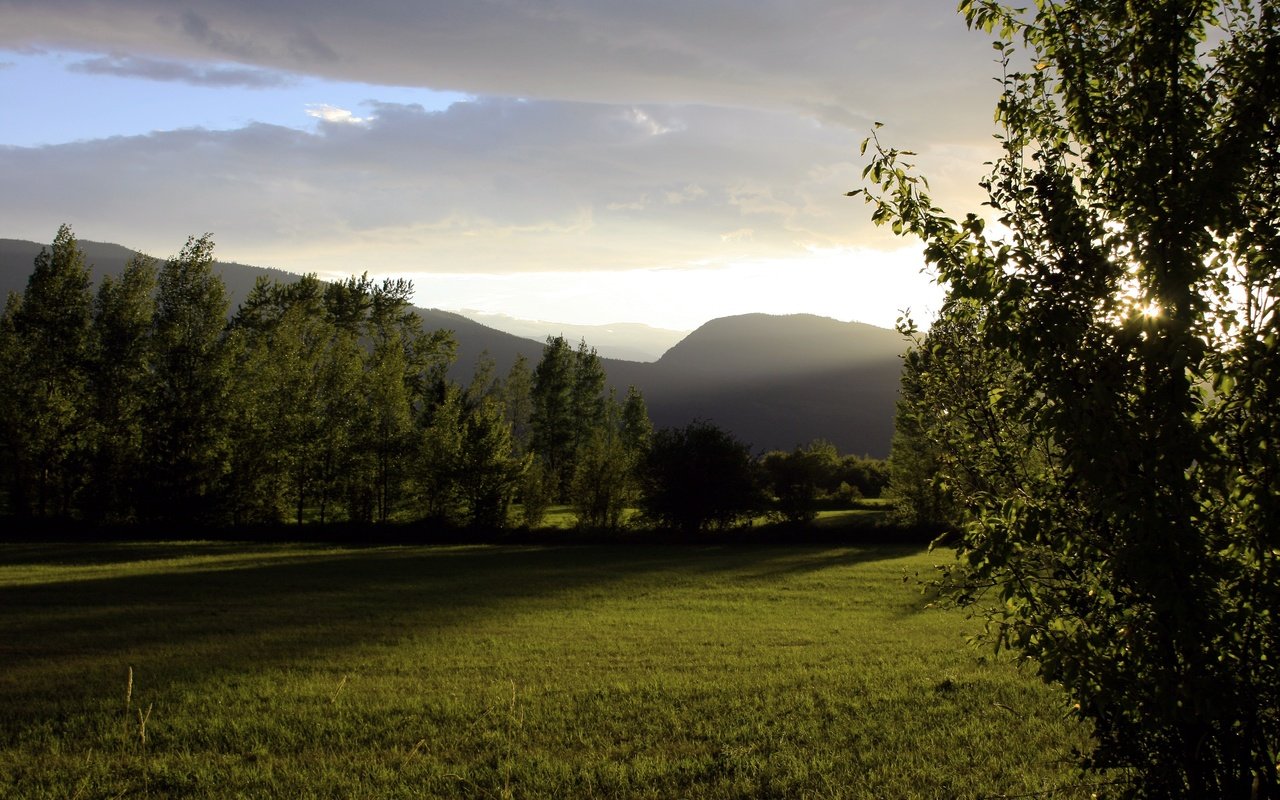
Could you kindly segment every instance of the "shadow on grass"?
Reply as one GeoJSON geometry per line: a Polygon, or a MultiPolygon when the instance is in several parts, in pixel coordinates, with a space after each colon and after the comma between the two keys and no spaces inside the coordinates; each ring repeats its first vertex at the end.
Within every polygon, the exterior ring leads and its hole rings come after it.
{"type": "Polygon", "coordinates": [[[153,561],[183,559],[197,554],[204,557],[243,554],[253,546],[240,542],[186,541],[159,542],[143,541],[61,541],[55,537],[50,544],[17,543],[11,544],[0,542],[0,566],[35,565],[79,566],[108,565],[144,560],[153,561]]]}
{"type": "Polygon", "coordinates": [[[458,631],[490,615],[518,613],[523,605],[652,574],[720,577],[756,581],[898,557],[914,551],[903,546],[831,549],[766,547],[478,546],[353,548],[217,543],[120,543],[89,545],[0,545],[0,564],[70,564],[71,575],[54,569],[45,583],[35,573],[26,584],[0,586],[0,706],[10,709],[14,731],[79,698],[82,704],[115,693],[127,666],[144,665],[154,684],[183,680],[193,671],[210,674],[315,664],[363,645],[393,643],[409,636],[458,631]]]}
{"type": "MultiPolygon", "coordinates": [[[[920,552],[920,547],[913,545],[890,544],[831,549],[823,548],[796,548],[791,555],[779,554],[758,564],[754,570],[743,576],[756,580],[774,580],[799,575],[810,574],[838,567],[852,566],[863,563],[901,558],[920,552]]],[[[775,554],[779,548],[771,547],[775,554]]]]}

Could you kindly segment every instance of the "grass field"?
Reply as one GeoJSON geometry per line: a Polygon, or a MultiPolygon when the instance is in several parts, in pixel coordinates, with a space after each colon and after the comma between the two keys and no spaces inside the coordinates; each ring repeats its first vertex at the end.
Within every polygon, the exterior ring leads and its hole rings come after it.
{"type": "Polygon", "coordinates": [[[1032,676],[964,645],[975,624],[958,614],[927,609],[918,587],[902,579],[946,556],[913,548],[647,547],[344,547],[176,543],[151,544],[0,546],[0,796],[10,798],[223,797],[732,798],[932,798],[1021,796],[1067,787],[1052,797],[1089,797],[1067,762],[1085,734],[1063,718],[1063,700],[1032,676]]]}

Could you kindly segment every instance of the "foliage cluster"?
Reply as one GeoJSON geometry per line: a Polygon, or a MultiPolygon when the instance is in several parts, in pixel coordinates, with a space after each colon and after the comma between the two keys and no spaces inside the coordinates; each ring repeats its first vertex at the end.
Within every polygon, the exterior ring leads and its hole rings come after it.
{"type": "Polygon", "coordinates": [[[620,505],[631,500],[630,472],[649,430],[643,399],[633,390],[623,406],[603,394],[604,376],[593,349],[570,350],[562,339],[550,341],[536,374],[521,359],[504,379],[494,377],[492,361],[483,358],[469,387],[456,386],[445,377],[455,346],[448,331],[425,332],[410,305],[413,285],[401,279],[375,283],[364,276],[327,284],[310,275],[287,285],[262,279],[230,318],[223,286],[214,271],[211,238],[192,238],[179,254],[159,265],[142,255],[91,294],[88,268],[68,226],[61,227],[52,245],[39,254],[25,294],[10,296],[0,321],[0,443],[8,510],[18,517],[76,519],[110,523],[238,525],[278,522],[384,521],[424,517],[473,526],[504,527],[510,505],[524,493],[532,507],[546,490],[553,501],[573,490],[586,495],[586,475],[625,474],[611,487],[604,513],[583,501],[583,517],[591,524],[617,523],[620,505]],[[578,470],[581,454],[592,462],[578,470]]]}
{"type": "Polygon", "coordinates": [[[748,447],[720,428],[703,421],[696,421],[682,428],[663,429],[655,434],[641,466],[641,510],[650,519],[663,526],[689,532],[734,527],[764,510],[765,502],[758,466],[748,447]]]}
{"type": "Polygon", "coordinates": [[[888,462],[852,455],[840,456],[834,445],[821,439],[788,452],[772,451],[762,455],[761,462],[767,487],[774,499],[774,509],[785,520],[796,523],[813,521],[821,507],[846,507],[863,498],[878,498],[889,483],[890,474],[888,462]]]}
{"type": "Polygon", "coordinates": [[[584,341],[573,347],[562,337],[549,337],[536,367],[519,358],[503,378],[486,355],[465,387],[446,379],[455,346],[448,331],[425,332],[410,305],[412,284],[356,277],[325,284],[311,274],[287,285],[262,278],[228,321],[226,295],[214,270],[211,238],[192,238],[178,255],[160,264],[141,256],[91,294],[88,269],[71,230],[63,225],[51,247],[40,252],[25,294],[12,296],[0,321],[0,444],[8,511],[19,517],[162,525],[181,522],[210,526],[345,522],[377,523],[414,518],[491,529],[506,527],[514,503],[522,508],[524,525],[537,526],[551,504],[569,504],[581,528],[618,531],[637,507],[651,523],[683,530],[733,527],[770,508],[769,493],[787,518],[811,521],[820,496],[830,505],[880,493],[884,470],[880,461],[839,456],[828,443],[764,457],[762,470],[746,445],[707,422],[653,434],[643,398],[633,387],[621,401],[609,391],[601,359],[584,341]]]}
{"type": "Polygon", "coordinates": [[[951,290],[941,317],[909,360],[895,452],[895,487],[915,500],[918,515],[956,524],[960,558],[943,581],[953,599],[986,611],[989,640],[1020,651],[1071,695],[1074,712],[1094,724],[1098,742],[1085,763],[1119,777],[1113,792],[1134,797],[1279,797],[1280,721],[1280,457],[1280,258],[1280,6],[1272,0],[1163,0],[1141,4],[1107,0],[1058,0],[1019,10],[991,0],[965,0],[960,6],[970,26],[992,33],[1004,74],[997,114],[1002,152],[984,183],[1001,235],[990,234],[983,217],[946,218],[899,151],[875,144],[867,171],[874,220],[924,240],[926,257],[951,290]]]}

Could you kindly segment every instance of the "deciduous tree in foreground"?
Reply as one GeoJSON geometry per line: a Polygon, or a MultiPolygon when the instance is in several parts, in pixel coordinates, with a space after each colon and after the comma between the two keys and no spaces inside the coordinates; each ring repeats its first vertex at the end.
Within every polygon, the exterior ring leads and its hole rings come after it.
{"type": "MultiPolygon", "coordinates": [[[[1005,73],[997,114],[1003,151],[985,182],[992,214],[1009,234],[990,236],[978,214],[956,221],[936,208],[901,152],[872,139],[868,199],[876,221],[925,240],[927,259],[950,286],[951,303],[972,304],[973,346],[999,353],[1011,365],[1003,381],[967,395],[995,410],[1005,432],[1025,431],[1022,440],[972,438],[963,463],[946,465],[962,516],[958,558],[944,582],[955,599],[986,611],[988,640],[1023,652],[1049,681],[1061,683],[1097,735],[1086,765],[1109,770],[1108,791],[1130,797],[1279,797],[1276,768],[1280,743],[1280,454],[1280,360],[1276,301],[1280,286],[1280,4],[1247,2],[1039,0],[1027,11],[985,0],[960,4],[969,26],[995,34],[1005,73]],[[1040,448],[1036,459],[995,447],[1040,448]]],[[[945,345],[921,366],[947,368],[945,345]]]]}

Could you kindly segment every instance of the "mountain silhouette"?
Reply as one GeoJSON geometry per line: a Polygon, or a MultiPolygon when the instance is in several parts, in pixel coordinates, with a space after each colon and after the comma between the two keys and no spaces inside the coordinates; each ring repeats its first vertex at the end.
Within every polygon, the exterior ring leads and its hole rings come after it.
{"type": "MultiPolygon", "coordinates": [[[[897,332],[857,322],[844,322],[808,314],[784,315],[749,314],[712,320],[688,335],[653,363],[602,358],[610,384],[622,395],[632,384],[642,391],[656,428],[682,426],[695,419],[707,420],[729,431],[757,451],[792,448],[819,438],[831,441],[841,452],[884,458],[888,453],[905,341],[897,332]]],[[[417,308],[425,329],[451,329],[457,342],[457,359],[449,374],[461,383],[469,380],[482,354],[488,352],[501,376],[521,354],[534,366],[541,356],[543,342],[504,333],[452,312],[417,308]]],[[[0,293],[24,290],[40,243],[0,238],[0,293]]],[[[288,283],[300,276],[280,270],[220,261],[215,266],[226,287],[232,310],[245,298],[260,275],[288,283]]],[[[116,244],[80,241],[95,283],[105,274],[118,274],[135,252],[116,244]]]]}
{"type": "Polygon", "coordinates": [[[781,316],[750,314],[712,320],[693,332],[653,364],[624,363],[610,369],[609,376],[616,383],[633,383],[642,389],[656,427],[681,425],[693,418],[705,419],[727,429],[758,450],[787,449],[822,437],[845,453],[887,457],[905,342],[897,332],[869,325],[803,314],[781,316]]]}
{"type": "Polygon", "coordinates": [[[658,328],[640,323],[618,323],[590,325],[523,319],[500,314],[461,309],[457,312],[478,323],[507,333],[541,342],[548,336],[562,336],[573,343],[585,338],[601,357],[633,361],[655,361],[686,336],[690,331],[658,328]]]}

